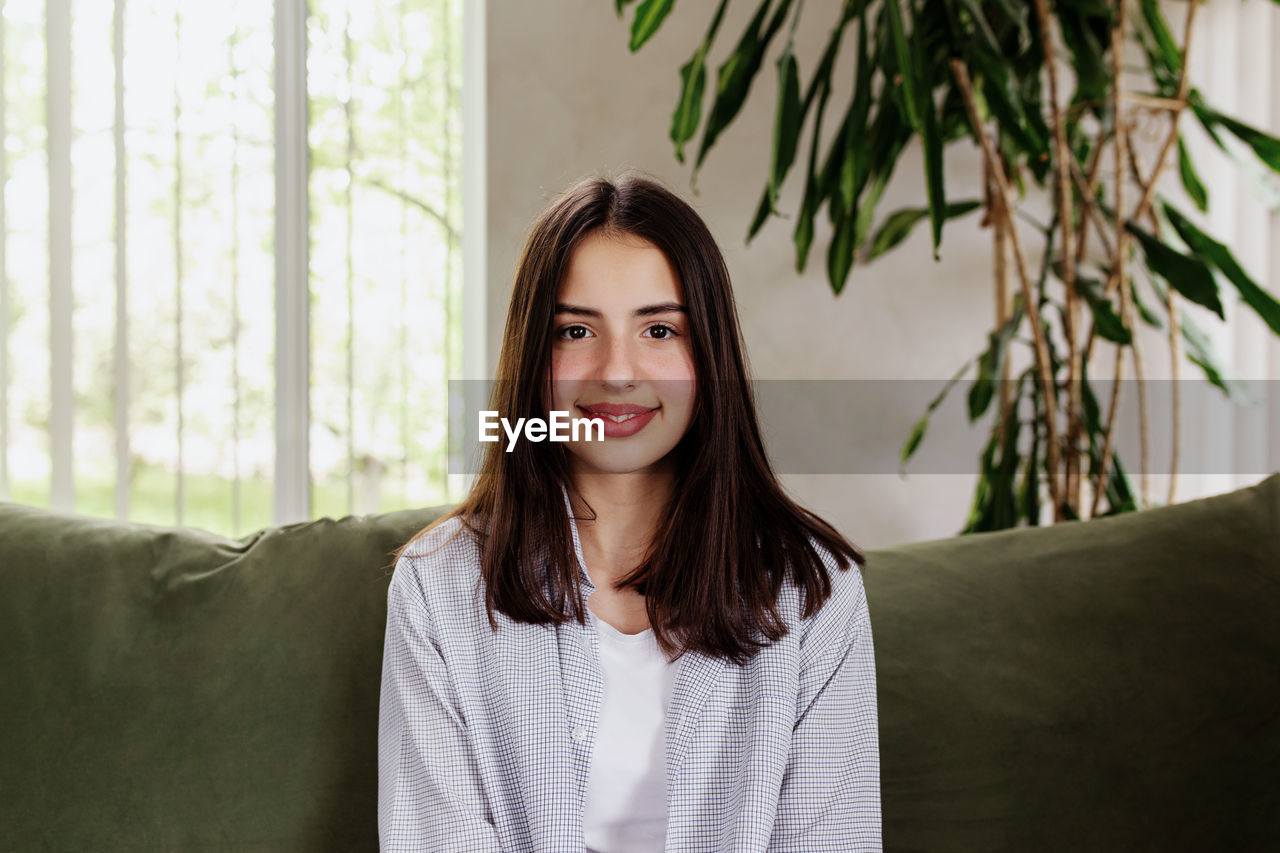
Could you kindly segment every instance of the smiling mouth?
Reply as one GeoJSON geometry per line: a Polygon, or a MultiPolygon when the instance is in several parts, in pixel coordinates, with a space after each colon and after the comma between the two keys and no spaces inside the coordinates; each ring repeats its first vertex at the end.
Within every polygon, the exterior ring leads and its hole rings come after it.
{"type": "Polygon", "coordinates": [[[616,410],[612,412],[605,410],[605,405],[598,408],[588,408],[580,406],[578,408],[592,418],[600,418],[611,422],[620,424],[655,411],[661,407],[647,408],[629,405],[607,406],[616,410]]]}

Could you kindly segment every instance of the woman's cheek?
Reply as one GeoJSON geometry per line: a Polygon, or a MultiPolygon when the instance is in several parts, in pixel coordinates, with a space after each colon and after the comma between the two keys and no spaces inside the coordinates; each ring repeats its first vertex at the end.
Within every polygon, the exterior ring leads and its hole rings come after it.
{"type": "Polygon", "coordinates": [[[656,365],[655,375],[665,379],[686,381],[693,378],[694,372],[691,353],[684,347],[676,351],[662,354],[656,365]]]}

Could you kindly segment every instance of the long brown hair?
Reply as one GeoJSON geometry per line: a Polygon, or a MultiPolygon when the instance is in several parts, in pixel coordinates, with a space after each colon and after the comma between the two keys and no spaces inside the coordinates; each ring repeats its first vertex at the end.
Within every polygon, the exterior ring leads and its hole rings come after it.
{"type": "MultiPolygon", "coordinates": [[[[775,606],[785,575],[804,590],[804,617],[815,613],[831,594],[831,580],[815,542],[829,551],[842,570],[867,563],[864,554],[827,522],[793,502],[783,491],[767,458],[759,428],[728,271],[719,248],[699,215],[677,196],[649,178],[627,175],[614,180],[593,177],[576,183],[557,198],[535,223],[518,264],[490,408],[506,418],[547,417],[543,386],[550,365],[556,295],[575,247],[591,232],[640,237],[662,250],[678,275],[688,315],[697,399],[691,425],[675,449],[677,476],[672,496],[645,559],[618,584],[644,594],[649,623],[668,658],[692,649],[741,663],[788,631],[775,606]]],[[[481,572],[490,622],[496,629],[495,608],[515,621],[539,624],[584,621],[587,615],[562,485],[572,487],[563,445],[524,441],[507,453],[502,443],[489,444],[470,495],[420,534],[457,515],[477,537],[482,549],[481,572]]]]}

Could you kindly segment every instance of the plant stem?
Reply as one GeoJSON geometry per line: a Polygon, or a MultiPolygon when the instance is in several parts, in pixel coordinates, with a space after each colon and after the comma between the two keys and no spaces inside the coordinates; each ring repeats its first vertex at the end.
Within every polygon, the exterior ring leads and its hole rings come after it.
{"type": "MultiPolygon", "coordinates": [[[[1080,232],[1076,247],[1075,261],[1077,269],[1083,261],[1087,250],[1089,215],[1096,212],[1095,197],[1101,162],[1101,153],[1104,147],[1106,135],[1106,127],[1100,127],[1091,152],[1086,176],[1082,174],[1078,163],[1073,158],[1070,164],[1075,184],[1081,196],[1080,232]]],[[[1098,228],[1100,238],[1107,247],[1105,234],[1099,223],[1098,228]]],[[[1085,365],[1089,362],[1087,352],[1082,360],[1085,365]]],[[[1108,256],[1111,249],[1107,248],[1108,256]]]]}
{"type": "Polygon", "coordinates": [[[1004,224],[1014,256],[1016,269],[1035,343],[1037,373],[1045,400],[1046,418],[1046,439],[1050,476],[1048,480],[1049,492],[1054,505],[1054,520],[1061,520],[1061,506],[1056,475],[1058,464],[1058,448],[1056,432],[1056,401],[1054,381],[1040,318],[1039,307],[1028,276],[1020,239],[1014,223],[1009,201],[1011,194],[1001,159],[984,127],[978,114],[967,69],[962,61],[953,58],[950,65],[963,99],[973,130],[979,141],[996,186],[997,211],[1004,224]]]}
{"type": "MultiPolygon", "coordinates": [[[[1055,144],[1055,174],[1061,249],[1062,278],[1065,289],[1065,334],[1068,346],[1068,402],[1066,416],[1067,425],[1066,498],[1078,518],[1081,501],[1078,471],[1079,459],[1074,450],[1075,440],[1080,431],[1080,422],[1082,361],[1077,336],[1079,321],[1079,300],[1075,285],[1074,229],[1071,208],[1073,200],[1070,177],[1070,165],[1074,158],[1067,141],[1064,121],[1059,102],[1056,52],[1052,39],[1048,0],[1035,0],[1049,86],[1050,116],[1055,144]]],[[[1054,467],[1053,476],[1058,476],[1054,467]]]]}
{"type": "MultiPolygon", "coordinates": [[[[1170,130],[1164,141],[1150,180],[1132,217],[1135,220],[1141,219],[1153,202],[1158,180],[1169,159],[1169,155],[1178,138],[1178,121],[1187,104],[1187,97],[1189,89],[1189,77],[1187,73],[1187,61],[1191,43],[1192,25],[1201,0],[1190,0],[1185,25],[1182,68],[1180,69],[1176,106],[1171,107],[1171,119],[1170,130]]],[[[1117,211],[1121,209],[1117,203],[1117,211]]]]}
{"type": "MultiPolygon", "coordinates": [[[[1007,246],[1008,241],[1005,219],[998,215],[992,216],[993,206],[992,195],[998,190],[990,165],[986,163],[984,186],[984,202],[987,216],[993,225],[993,239],[996,327],[1001,329],[1011,313],[1009,302],[1007,260],[1008,251],[1007,246]]],[[[1010,364],[1006,358],[999,377],[1000,389],[1000,406],[999,443],[1003,446],[1010,400],[1009,375],[1010,364]]],[[[1033,471],[1030,476],[1038,476],[1033,471]]]]}
{"type": "Polygon", "coordinates": [[[1180,111],[1188,105],[1185,96],[1179,99],[1173,99],[1147,95],[1134,92],[1125,92],[1121,99],[1153,110],[1169,110],[1180,111]]]}
{"type": "MultiPolygon", "coordinates": [[[[1165,307],[1169,320],[1168,343],[1171,356],[1171,381],[1173,433],[1172,437],[1170,485],[1167,503],[1172,503],[1176,487],[1177,469],[1180,453],[1180,387],[1178,383],[1179,369],[1179,346],[1180,324],[1178,318],[1178,295],[1173,287],[1167,287],[1165,295],[1165,307]]],[[[1143,473],[1142,486],[1144,503],[1148,494],[1147,461],[1145,439],[1145,408],[1141,413],[1143,420],[1143,473]]],[[[1145,193],[1150,184],[1143,179],[1135,157],[1131,164],[1134,180],[1145,193]]],[[[1153,208],[1148,208],[1147,217],[1157,238],[1161,238],[1162,226],[1153,208]]],[[[1144,388],[1140,383],[1140,393],[1144,388]]]]}
{"type": "MultiPolygon", "coordinates": [[[[1122,303],[1127,273],[1128,237],[1124,215],[1126,196],[1126,183],[1125,170],[1131,155],[1128,147],[1127,128],[1121,106],[1124,95],[1124,84],[1122,63],[1127,15],[1126,0],[1118,0],[1116,18],[1110,34],[1110,56],[1113,79],[1111,103],[1112,108],[1115,211],[1115,251],[1111,276],[1104,292],[1108,294],[1113,284],[1120,289],[1122,303]]],[[[1119,400],[1118,394],[1123,373],[1123,351],[1117,347],[1114,381],[1104,437],[1101,463],[1096,474],[1091,515],[1095,512],[1100,498],[1105,491],[1110,463],[1111,447],[1114,422],[1119,400]]],[[[1092,350],[1095,327],[1091,330],[1086,346],[1087,352],[1092,350]]],[[[1131,346],[1136,349],[1136,330],[1130,328],[1131,346]]]]}

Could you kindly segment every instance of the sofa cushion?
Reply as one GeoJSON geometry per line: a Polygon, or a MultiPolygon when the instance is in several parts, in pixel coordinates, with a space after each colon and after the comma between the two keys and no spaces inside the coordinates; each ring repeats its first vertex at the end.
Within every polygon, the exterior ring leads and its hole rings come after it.
{"type": "Polygon", "coordinates": [[[1120,516],[907,545],[871,554],[867,582],[878,670],[885,849],[901,851],[1280,851],[1280,474],[1233,493],[1120,516]]]}
{"type": "Polygon", "coordinates": [[[391,552],[440,513],[426,510],[289,525],[235,541],[190,529],[160,528],[66,516],[0,503],[0,848],[8,850],[376,850],[376,745],[381,656],[391,552]]]}

